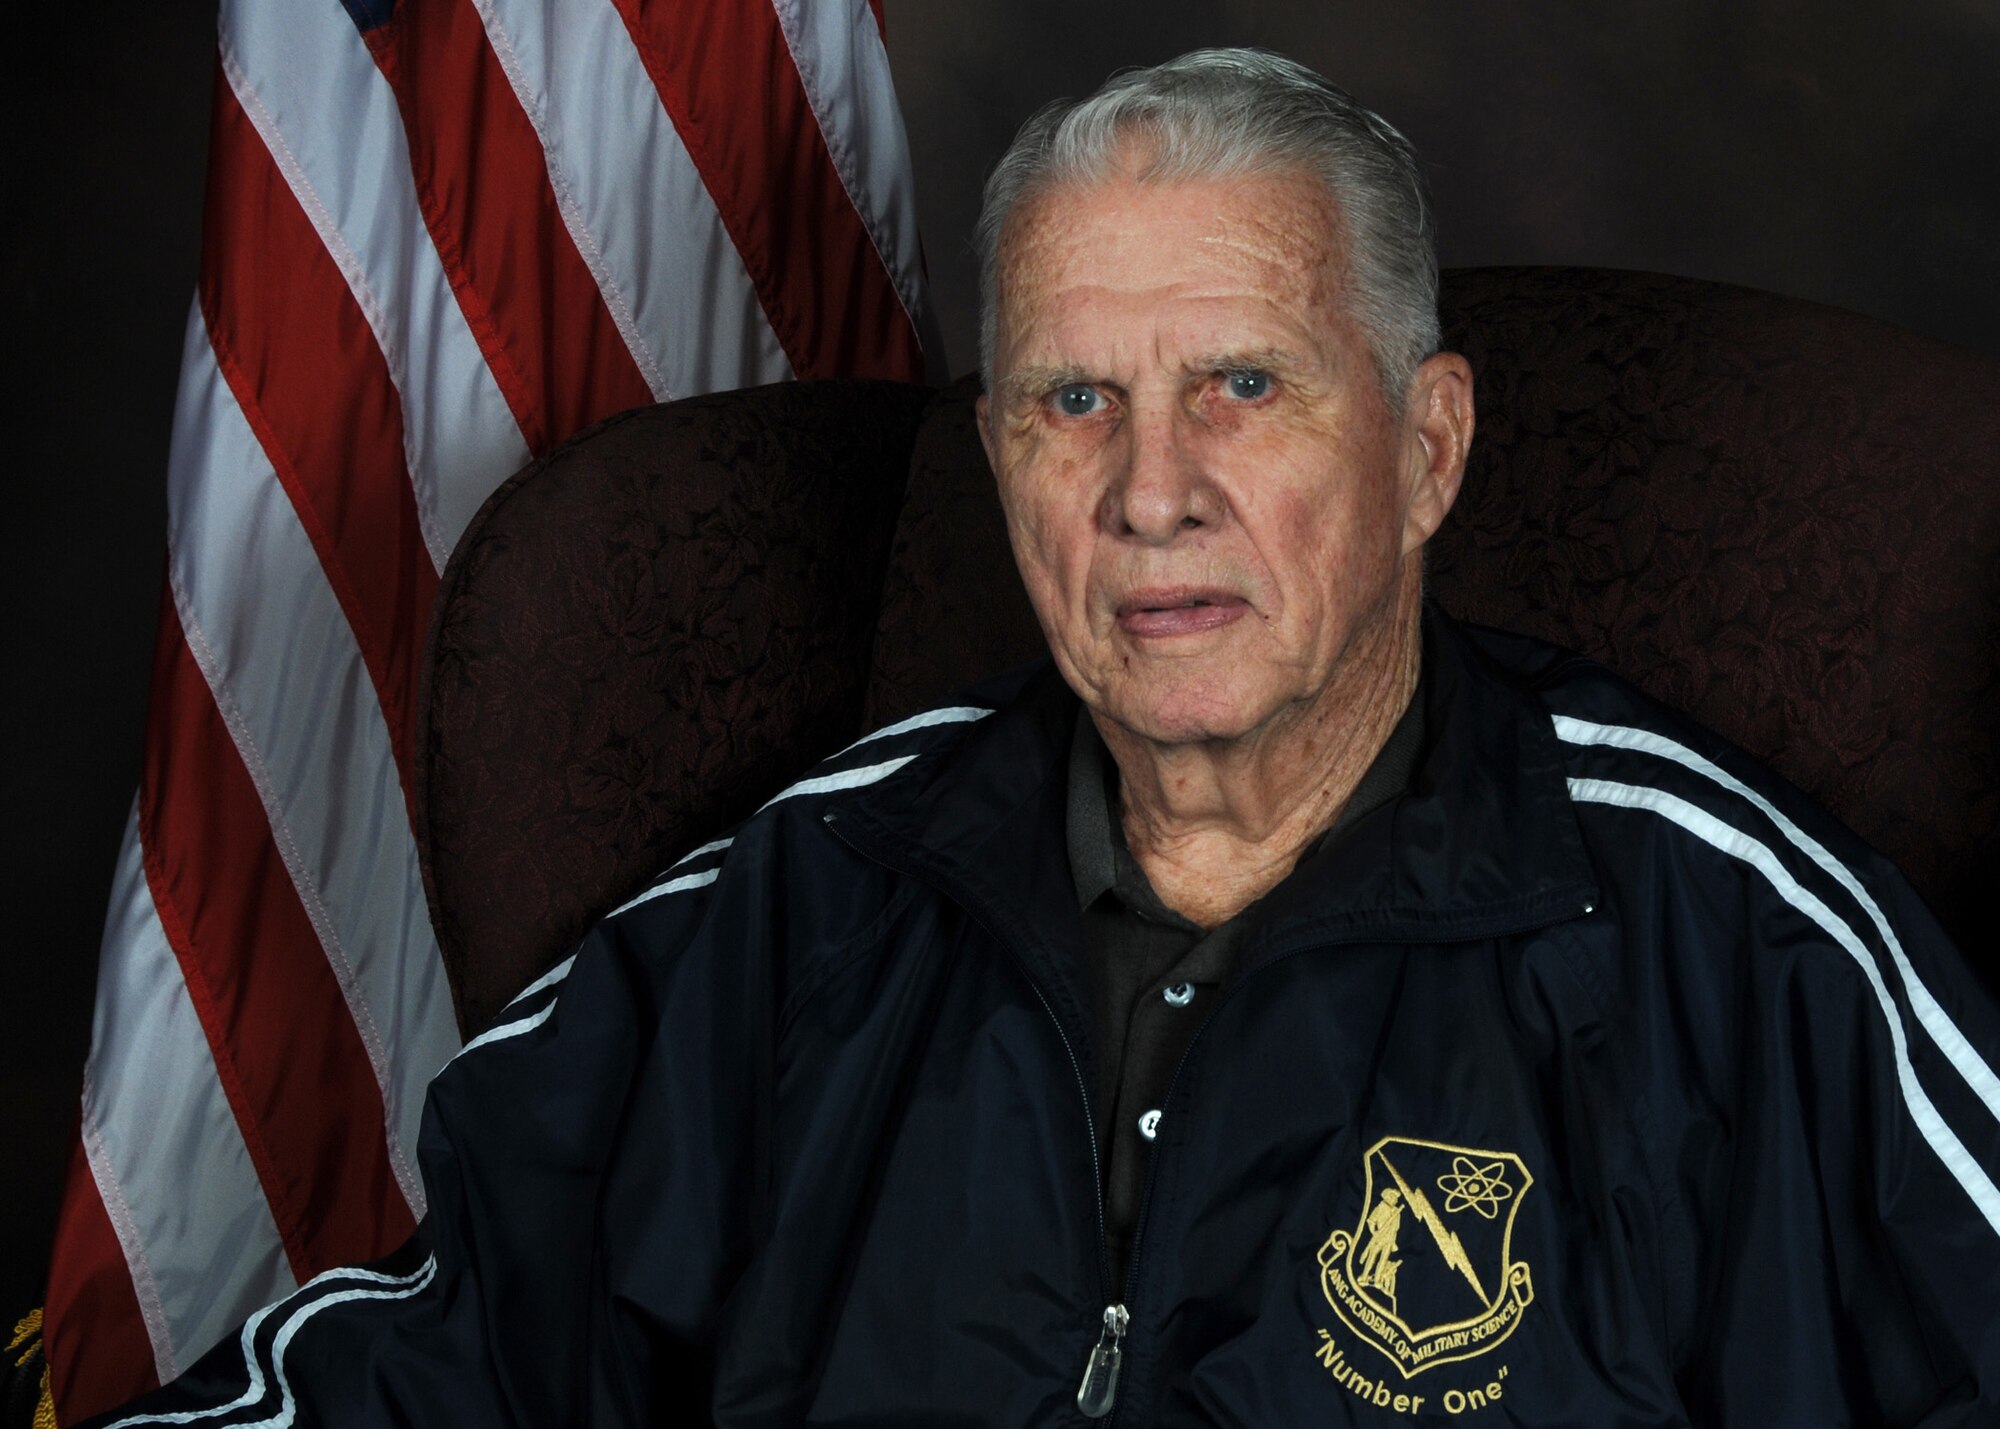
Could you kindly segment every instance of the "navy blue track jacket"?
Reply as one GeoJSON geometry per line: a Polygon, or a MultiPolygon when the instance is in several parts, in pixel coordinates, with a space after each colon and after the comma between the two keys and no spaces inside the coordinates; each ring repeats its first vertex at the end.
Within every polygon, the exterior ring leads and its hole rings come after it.
{"type": "Polygon", "coordinates": [[[1430,620],[1425,749],[1411,789],[1334,841],[1269,898],[1232,982],[1213,997],[1163,1110],[1130,1277],[1106,1284],[1080,931],[1064,846],[1065,765],[1076,700],[1046,665],[863,740],[611,916],[435,1079],[421,1139],[430,1215],[405,1250],[370,1269],[330,1272],[256,1316],[176,1385],[104,1423],[226,1426],[913,1425],[1085,1425],[1078,1394],[1118,1425],[2000,1425],[2000,1018],[1899,875],[1753,761],[1581,658],[1430,620]]]}

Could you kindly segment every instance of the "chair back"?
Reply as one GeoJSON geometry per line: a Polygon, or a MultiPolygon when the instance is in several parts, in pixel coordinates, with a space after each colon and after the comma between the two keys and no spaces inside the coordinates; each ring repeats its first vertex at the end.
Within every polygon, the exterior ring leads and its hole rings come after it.
{"type": "MultiPolygon", "coordinates": [[[[1478,426],[1463,493],[1429,551],[1432,596],[1457,616],[1545,637],[1594,656],[1768,761],[1901,864],[1967,949],[1986,924],[1974,899],[2000,857],[2000,363],[1860,316],[1789,298],[1692,280],[1590,269],[1489,268],[1445,275],[1446,342],[1474,365],[1478,426]]],[[[974,423],[975,379],[934,394],[885,383],[794,384],[682,401],[617,417],[510,480],[485,506],[451,560],[438,601],[420,730],[419,845],[463,1028],[474,1030],[601,915],[684,850],[737,820],[820,754],[1044,649],[1018,577],[974,423]]]]}
{"type": "Polygon", "coordinates": [[[889,382],[788,384],[677,401],[615,416],[507,480],[476,515],[448,563],[436,601],[418,713],[417,835],[422,872],[462,1031],[476,1032],[529,980],[570,951],[589,923],[648,881],[674,857],[743,817],[799,769],[834,751],[857,732],[884,565],[926,390],[889,382]]]}

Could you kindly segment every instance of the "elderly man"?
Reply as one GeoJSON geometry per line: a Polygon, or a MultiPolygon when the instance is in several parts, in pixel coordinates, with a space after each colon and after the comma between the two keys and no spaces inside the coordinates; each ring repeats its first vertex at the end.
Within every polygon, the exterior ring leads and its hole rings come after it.
{"type": "Polygon", "coordinates": [[[1408,144],[1319,76],[1268,54],[1211,51],[1135,74],[1030,121],[988,185],[984,435],[1022,572],[1055,657],[852,747],[611,917],[437,1079],[424,1128],[429,1220],[391,1262],[325,1276],[263,1313],[133,1423],[644,1425],[707,1416],[722,1424],[1322,1423],[1972,1425],[2000,1417],[2000,1087],[1988,1065],[1998,1023],[1896,873],[1750,761],[1578,658],[1426,615],[1420,553],[1453,502],[1473,434],[1471,371],[1437,346],[1428,198],[1408,144]]]}

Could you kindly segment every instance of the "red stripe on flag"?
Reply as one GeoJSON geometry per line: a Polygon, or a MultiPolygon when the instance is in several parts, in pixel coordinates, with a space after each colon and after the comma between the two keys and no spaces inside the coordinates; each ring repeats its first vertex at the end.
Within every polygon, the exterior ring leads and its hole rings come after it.
{"type": "Polygon", "coordinates": [[[376,1258],[407,1238],[415,1224],[389,1163],[382,1095],[355,1023],[273,839],[266,813],[170,604],[164,609],[157,641],[139,805],[139,826],[145,870],[154,903],[213,1054],[217,1073],[264,1191],[294,1274],[301,1282],[328,1267],[376,1258]]]}
{"type": "Polygon", "coordinates": [[[884,0],[867,0],[876,20],[878,30],[886,40],[886,20],[884,4],[884,0]]]}
{"type": "Polygon", "coordinates": [[[44,1352],[49,1368],[49,1383],[59,1423],[67,1424],[110,1409],[158,1385],[154,1354],[125,1256],[108,1216],[79,1138],[73,1145],[48,1277],[44,1318],[44,1352]]]}
{"type": "Polygon", "coordinates": [[[799,379],[845,376],[923,382],[922,344],[885,265],[839,178],[770,0],[721,0],[703,5],[674,0],[613,0],[756,286],[761,303],[799,379]]]}
{"type": "Polygon", "coordinates": [[[420,207],[457,299],[531,450],[537,454],[603,416],[654,400],[559,212],[537,135],[494,55],[471,0],[429,0],[397,6],[392,20],[367,32],[368,46],[396,95],[405,128],[420,207]]]}
{"type": "Polygon", "coordinates": [[[350,288],[218,67],[199,292],[201,308],[219,367],[296,511],[362,653],[388,725],[406,796],[412,791],[414,696],[427,624],[439,577],[425,545],[405,456],[403,412],[386,360],[350,288]]]}

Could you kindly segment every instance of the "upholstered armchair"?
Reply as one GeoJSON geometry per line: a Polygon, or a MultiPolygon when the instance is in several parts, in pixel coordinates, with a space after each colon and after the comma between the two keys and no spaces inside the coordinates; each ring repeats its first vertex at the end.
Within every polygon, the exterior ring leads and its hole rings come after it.
{"type": "MultiPolygon", "coordinates": [[[[1773,763],[1902,865],[1970,954],[1990,959],[1986,889],[2000,858],[2000,363],[1860,317],[1797,300],[1684,279],[1584,269],[1477,269],[1446,276],[1446,337],[1477,372],[1478,431],[1463,495],[1430,551],[1431,597],[1459,616],[1549,638],[1591,654],[1773,763]]],[[[465,1030],[474,1031],[587,927],[684,850],[735,822],[814,759],[976,677],[1037,656],[1043,644],[1014,570],[973,419],[975,381],[936,391],[866,383],[799,384],[693,399],[616,416],[509,480],[486,504],[450,562],[437,606],[420,727],[419,836],[431,906],[465,1030]]]]}

